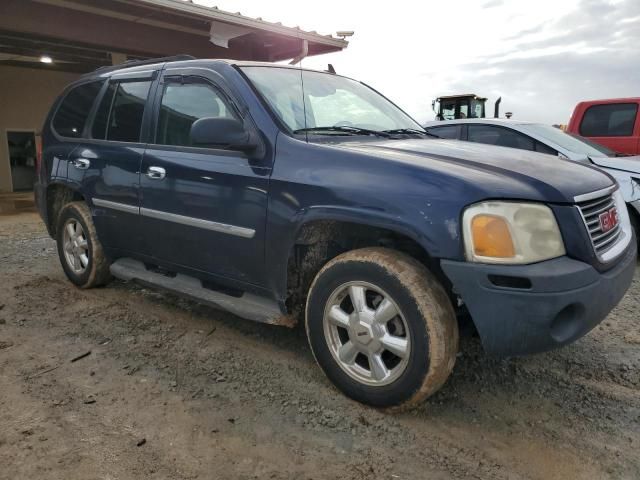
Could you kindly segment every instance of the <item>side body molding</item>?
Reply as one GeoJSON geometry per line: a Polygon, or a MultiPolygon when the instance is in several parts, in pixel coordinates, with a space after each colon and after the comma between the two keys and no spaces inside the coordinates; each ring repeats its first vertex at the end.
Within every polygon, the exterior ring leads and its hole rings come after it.
{"type": "Polygon", "coordinates": [[[232,225],[166,212],[136,206],[97,198],[93,198],[93,206],[105,208],[133,214],[138,214],[147,217],[209,230],[245,238],[253,238],[256,230],[248,228],[232,225]]]}

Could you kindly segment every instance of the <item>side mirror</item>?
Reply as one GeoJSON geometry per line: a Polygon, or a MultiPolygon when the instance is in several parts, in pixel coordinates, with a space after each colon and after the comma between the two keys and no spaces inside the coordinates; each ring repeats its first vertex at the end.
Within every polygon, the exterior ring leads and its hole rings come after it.
{"type": "Polygon", "coordinates": [[[193,146],[219,148],[242,151],[250,151],[256,149],[258,145],[253,140],[249,132],[245,129],[243,124],[238,120],[232,118],[216,117],[208,117],[199,119],[192,124],[190,132],[190,138],[193,146]]]}

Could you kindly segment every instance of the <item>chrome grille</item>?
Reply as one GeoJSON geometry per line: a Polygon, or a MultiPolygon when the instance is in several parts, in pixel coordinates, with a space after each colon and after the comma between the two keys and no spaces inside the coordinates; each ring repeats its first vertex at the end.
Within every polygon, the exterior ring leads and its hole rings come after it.
{"type": "Polygon", "coordinates": [[[606,252],[614,246],[622,233],[621,225],[619,220],[615,227],[606,232],[602,232],[599,215],[615,207],[617,212],[616,202],[611,194],[604,195],[577,203],[577,205],[582,215],[591,239],[595,251],[599,256],[606,252]]]}

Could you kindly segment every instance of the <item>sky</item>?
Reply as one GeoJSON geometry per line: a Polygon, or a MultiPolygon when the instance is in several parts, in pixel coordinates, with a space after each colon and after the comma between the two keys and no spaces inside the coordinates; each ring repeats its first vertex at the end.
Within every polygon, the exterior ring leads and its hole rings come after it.
{"type": "Polygon", "coordinates": [[[640,96],[640,0],[397,0],[390,2],[351,0],[214,0],[196,0],[196,2],[226,10],[327,34],[342,30],[354,30],[348,48],[341,52],[311,57],[302,61],[303,68],[325,69],[330,62],[338,73],[366,82],[387,96],[421,123],[433,119],[432,100],[440,95],[470,93],[488,97],[487,114],[492,116],[495,99],[502,97],[501,112],[513,112],[514,118],[554,124],[567,123],[576,103],[588,99],[640,96]]]}

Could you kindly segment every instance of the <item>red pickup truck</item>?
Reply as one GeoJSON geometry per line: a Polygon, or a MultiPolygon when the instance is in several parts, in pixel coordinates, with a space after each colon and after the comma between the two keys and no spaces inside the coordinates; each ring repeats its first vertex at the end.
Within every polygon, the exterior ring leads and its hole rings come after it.
{"type": "Polygon", "coordinates": [[[571,117],[568,128],[568,132],[580,135],[609,148],[619,153],[635,155],[640,154],[640,98],[624,98],[588,101],[581,102],[577,104],[571,117]]]}

